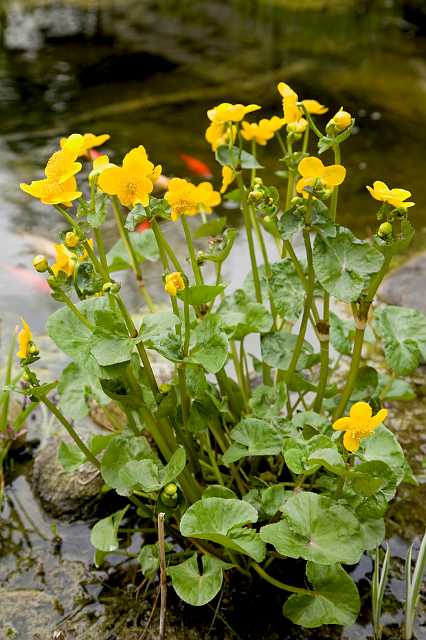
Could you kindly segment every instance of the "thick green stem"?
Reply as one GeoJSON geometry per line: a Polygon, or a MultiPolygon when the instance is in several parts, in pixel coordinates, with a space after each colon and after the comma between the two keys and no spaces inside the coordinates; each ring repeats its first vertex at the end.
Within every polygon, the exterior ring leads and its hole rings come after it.
{"type": "Polygon", "coordinates": [[[82,440],[77,433],[73,427],[64,416],[60,411],[46,396],[42,396],[40,399],[50,411],[65,428],[70,436],[89,461],[99,470],[101,466],[100,463],[90,450],[82,440]]]}
{"type": "Polygon", "coordinates": [[[162,231],[160,226],[154,217],[151,222],[154,233],[159,247],[161,246],[163,250],[168,256],[174,267],[178,271],[184,273],[182,266],[179,261],[173,250],[167,241],[162,231]]]}
{"type": "Polygon", "coordinates": [[[93,332],[94,326],[80,311],[77,306],[73,303],[70,297],[62,290],[60,291],[61,299],[70,310],[89,330],[89,331],[93,332]]]}
{"type": "MultiPolygon", "coordinates": [[[[13,359],[14,352],[16,345],[16,337],[14,333],[11,338],[7,358],[5,375],[4,380],[4,386],[7,387],[11,382],[12,377],[13,359]]],[[[10,391],[5,391],[1,394],[0,399],[3,401],[2,412],[0,419],[0,432],[5,430],[7,426],[8,422],[8,417],[10,397],[10,391]]]]}
{"type": "Polygon", "coordinates": [[[263,303],[260,280],[254,244],[252,230],[249,207],[248,206],[246,189],[242,178],[241,173],[237,173],[237,182],[241,198],[242,210],[246,232],[249,250],[255,293],[257,302],[263,303]]]}
{"type": "Polygon", "coordinates": [[[189,226],[185,215],[181,215],[181,221],[185,236],[190,256],[191,263],[193,272],[195,279],[197,285],[201,285],[204,283],[202,274],[200,268],[198,264],[194,245],[193,244],[192,238],[189,226]]]}
{"type": "Polygon", "coordinates": [[[109,274],[105,248],[104,242],[102,234],[98,228],[95,228],[94,231],[95,238],[98,251],[103,272],[105,275],[109,274]]]}
{"type": "Polygon", "coordinates": [[[254,562],[251,562],[250,565],[258,574],[258,575],[271,584],[280,589],[288,592],[301,594],[305,594],[310,596],[315,595],[313,591],[288,585],[276,579],[271,576],[258,564],[254,562]]]}

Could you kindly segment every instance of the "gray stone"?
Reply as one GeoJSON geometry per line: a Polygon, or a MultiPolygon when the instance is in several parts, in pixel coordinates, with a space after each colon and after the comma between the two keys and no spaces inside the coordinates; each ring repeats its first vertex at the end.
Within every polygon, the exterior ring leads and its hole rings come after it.
{"type": "Polygon", "coordinates": [[[70,520],[83,519],[93,516],[100,501],[100,492],[103,482],[100,473],[89,463],[85,463],[77,470],[69,473],[65,472],[58,458],[58,452],[59,440],[50,442],[36,453],[34,461],[33,474],[33,485],[42,502],[44,509],[50,514],[57,518],[65,518],[70,520]]]}
{"type": "Polygon", "coordinates": [[[413,308],[426,313],[426,295],[424,295],[426,278],[426,253],[421,253],[414,257],[398,268],[391,272],[379,289],[378,294],[379,299],[387,304],[402,306],[413,308]]]}

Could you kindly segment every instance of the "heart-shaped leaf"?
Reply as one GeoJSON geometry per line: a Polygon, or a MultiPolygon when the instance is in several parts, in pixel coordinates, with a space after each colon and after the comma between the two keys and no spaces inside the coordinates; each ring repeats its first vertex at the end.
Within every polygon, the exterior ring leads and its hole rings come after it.
{"type": "Polygon", "coordinates": [[[264,542],[272,544],[281,555],[297,558],[301,557],[316,562],[329,565],[338,562],[353,564],[359,561],[364,549],[360,523],[351,511],[328,498],[311,492],[304,492],[291,496],[286,503],[284,518],[280,522],[264,526],[260,531],[260,536],[264,542]]]}
{"type": "Polygon", "coordinates": [[[200,570],[197,560],[197,553],[193,553],[195,554],[180,564],[175,566],[169,566],[167,572],[171,577],[173,587],[180,598],[189,604],[195,606],[203,606],[212,600],[220,590],[223,580],[223,571],[233,566],[211,555],[202,555],[202,573],[200,570]]]}
{"type": "Polygon", "coordinates": [[[283,607],[283,613],[294,623],[307,628],[314,628],[325,624],[350,625],[356,621],[360,608],[360,597],[355,583],[339,564],[328,566],[322,566],[308,561],[306,569],[306,575],[314,591],[291,595],[283,607]]]}
{"type": "Polygon", "coordinates": [[[240,553],[248,555],[257,561],[261,561],[265,555],[265,546],[254,529],[244,528],[244,525],[257,522],[258,516],[256,509],[245,501],[222,498],[203,498],[195,503],[185,512],[180,524],[180,530],[183,536],[208,540],[224,546],[240,553]]]}
{"type": "Polygon", "coordinates": [[[407,375],[419,366],[421,359],[426,359],[426,316],[418,310],[394,306],[385,306],[377,311],[375,325],[383,340],[385,356],[388,365],[399,375],[407,375]]]}

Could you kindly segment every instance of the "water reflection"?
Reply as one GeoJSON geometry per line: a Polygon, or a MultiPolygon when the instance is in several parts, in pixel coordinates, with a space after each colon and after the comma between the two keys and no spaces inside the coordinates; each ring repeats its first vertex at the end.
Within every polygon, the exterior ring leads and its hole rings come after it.
{"type": "MultiPolygon", "coordinates": [[[[203,160],[218,173],[203,134],[206,124],[205,109],[222,99],[261,102],[266,116],[281,110],[274,84],[282,78],[294,84],[305,97],[317,97],[333,109],[343,104],[357,117],[358,132],[344,147],[344,161],[352,177],[341,190],[346,203],[340,214],[343,223],[351,223],[362,236],[375,229],[374,209],[364,187],[378,177],[413,191],[417,205],[412,212],[419,228],[424,218],[424,146],[426,142],[424,104],[426,66],[424,59],[425,43],[406,20],[399,3],[382,0],[372,2],[293,0],[172,1],[126,0],[79,1],[18,0],[0,3],[2,30],[0,57],[0,231],[2,243],[0,278],[0,301],[3,319],[15,323],[17,315],[24,313],[41,331],[46,317],[56,304],[34,287],[22,269],[31,269],[31,257],[38,249],[25,233],[54,240],[61,223],[53,212],[19,192],[18,183],[40,176],[40,168],[62,134],[76,130],[112,133],[109,151],[118,160],[129,147],[143,143],[156,161],[161,161],[169,175],[189,174],[179,154],[187,153],[203,160]]],[[[240,242],[224,273],[236,286],[248,262],[240,242]]],[[[280,184],[273,171],[281,167],[264,153],[269,180],[280,184]]],[[[159,273],[148,268],[148,285],[155,288],[160,286],[159,273]]],[[[180,238],[171,224],[170,237],[179,246],[180,238]]],[[[418,247],[425,241],[420,233],[418,247]]],[[[269,148],[277,158],[279,150],[269,148]]],[[[233,211],[227,215],[237,221],[233,211]]]]}

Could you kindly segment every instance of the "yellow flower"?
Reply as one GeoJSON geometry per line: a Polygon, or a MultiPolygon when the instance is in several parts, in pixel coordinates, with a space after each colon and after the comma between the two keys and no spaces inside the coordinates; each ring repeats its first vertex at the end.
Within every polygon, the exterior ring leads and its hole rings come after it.
{"type": "Polygon", "coordinates": [[[26,359],[31,355],[30,350],[32,343],[32,334],[30,329],[28,325],[22,317],[21,320],[23,329],[18,333],[18,341],[19,349],[17,353],[17,357],[21,359],[26,359]]]}
{"type": "Polygon", "coordinates": [[[110,134],[104,134],[96,136],[92,133],[87,133],[83,134],[72,134],[66,138],[62,138],[60,141],[60,145],[62,149],[75,149],[78,156],[89,155],[89,150],[93,148],[101,145],[105,142],[110,139],[110,134]]]}
{"type": "Polygon", "coordinates": [[[346,174],[345,168],[341,165],[337,164],[326,167],[319,158],[313,157],[306,157],[298,164],[298,173],[302,176],[297,183],[296,187],[297,193],[302,193],[305,198],[309,195],[305,190],[306,187],[313,187],[316,182],[320,182],[326,187],[332,187],[340,185],[344,181],[346,174]]]}
{"type": "Polygon", "coordinates": [[[374,199],[387,203],[396,208],[407,208],[415,205],[415,202],[405,202],[405,200],[411,196],[411,192],[407,190],[398,188],[389,189],[385,183],[381,181],[375,181],[372,187],[368,186],[366,187],[374,199]]]}
{"type": "Polygon", "coordinates": [[[347,128],[352,124],[352,117],[350,113],[346,111],[341,107],[339,111],[335,114],[328,124],[329,125],[334,125],[334,127],[340,131],[342,131],[347,128]]]}
{"type": "Polygon", "coordinates": [[[334,422],[333,429],[345,431],[343,439],[343,443],[346,449],[351,452],[356,452],[359,448],[361,439],[369,436],[375,428],[379,426],[386,418],[388,413],[387,409],[382,409],[374,416],[372,416],[372,410],[369,404],[365,402],[357,402],[351,407],[349,416],[340,418],[334,422]]]}
{"type": "Polygon", "coordinates": [[[267,141],[273,138],[274,134],[280,127],[284,125],[284,119],[281,119],[276,116],[274,118],[268,119],[262,119],[257,123],[249,123],[245,121],[242,122],[242,128],[241,135],[248,141],[254,140],[258,145],[266,145],[267,141]]]}
{"type": "Polygon", "coordinates": [[[116,195],[124,207],[132,208],[137,204],[141,204],[146,207],[149,203],[149,195],[153,189],[154,183],[158,178],[161,173],[161,166],[157,165],[155,168],[153,163],[149,161],[144,147],[142,145],[131,150],[123,159],[122,167],[116,166],[111,166],[103,170],[99,177],[99,186],[101,190],[110,195],[116,195]]]}
{"type": "Polygon", "coordinates": [[[55,151],[49,159],[46,165],[45,172],[46,178],[58,182],[60,185],[68,180],[81,170],[82,166],[81,162],[76,162],[77,154],[74,150],[63,150],[61,151],[55,151]]]}
{"type": "Polygon", "coordinates": [[[252,104],[246,106],[241,104],[222,103],[207,111],[208,118],[214,123],[237,122],[242,120],[249,113],[262,108],[258,105],[252,104]]]}
{"type": "Polygon", "coordinates": [[[77,188],[77,183],[74,177],[72,177],[61,183],[48,178],[42,180],[32,181],[30,185],[23,183],[20,184],[20,188],[25,192],[38,199],[44,204],[48,205],[63,204],[68,204],[72,201],[81,197],[82,193],[76,190],[77,188]]]}
{"type": "Polygon", "coordinates": [[[232,183],[234,180],[236,176],[234,171],[231,167],[227,166],[223,166],[225,167],[222,167],[222,187],[221,185],[220,193],[225,193],[228,188],[232,183]]]}
{"type": "Polygon", "coordinates": [[[303,104],[309,113],[313,115],[321,115],[327,112],[328,108],[321,104],[316,100],[312,99],[307,99],[302,101],[303,104]]]}
{"type": "Polygon", "coordinates": [[[208,182],[201,182],[195,189],[197,198],[199,206],[204,213],[211,213],[213,209],[212,208],[220,204],[221,198],[219,192],[213,190],[213,186],[208,182]]]}
{"type": "Polygon", "coordinates": [[[56,261],[52,264],[51,268],[56,278],[60,272],[64,272],[69,278],[73,275],[76,262],[76,255],[70,252],[64,244],[55,244],[54,247],[56,255],[56,261]]]}
{"type": "Polygon", "coordinates": [[[178,178],[173,178],[169,183],[167,192],[164,197],[171,207],[171,218],[174,222],[182,215],[193,216],[199,213],[201,210],[206,213],[211,213],[213,207],[220,204],[221,199],[219,193],[213,190],[212,185],[208,182],[203,182],[196,186],[184,179],[178,178]]]}
{"type": "Polygon", "coordinates": [[[165,278],[165,284],[164,288],[167,293],[171,296],[176,296],[177,292],[185,289],[185,283],[180,272],[174,272],[169,274],[165,278]]]}
{"type": "Polygon", "coordinates": [[[171,207],[171,220],[176,221],[182,215],[196,215],[198,212],[198,200],[195,186],[191,183],[184,179],[178,178],[173,178],[169,183],[167,192],[164,197],[171,207]]]}
{"type": "Polygon", "coordinates": [[[111,164],[107,155],[101,155],[93,159],[93,168],[89,175],[89,179],[92,179],[98,176],[107,168],[115,165],[111,164]]]}
{"type": "Polygon", "coordinates": [[[211,146],[213,151],[216,151],[217,148],[222,145],[228,145],[232,137],[232,143],[234,142],[237,134],[237,131],[235,125],[230,126],[225,123],[219,122],[212,122],[206,130],[205,134],[205,138],[211,146]]]}

